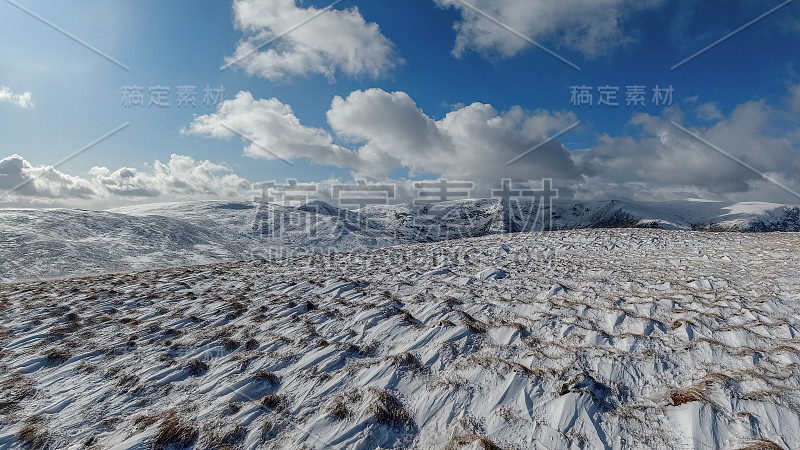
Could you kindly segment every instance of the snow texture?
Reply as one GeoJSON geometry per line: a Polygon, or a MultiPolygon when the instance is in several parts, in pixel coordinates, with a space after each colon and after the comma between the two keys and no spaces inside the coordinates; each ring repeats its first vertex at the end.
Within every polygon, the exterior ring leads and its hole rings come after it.
{"type": "Polygon", "coordinates": [[[313,202],[296,208],[256,203],[210,202],[167,203],[122,208],[105,212],[78,210],[0,210],[0,281],[19,281],[173,267],[229,261],[283,258],[294,255],[373,249],[411,242],[425,242],[497,234],[506,231],[559,230],[626,227],[686,230],[760,232],[775,231],[800,231],[800,208],[767,203],[733,203],[694,201],[647,203],[615,201],[582,203],[557,201],[551,210],[532,203],[503,204],[496,200],[464,200],[430,205],[410,205],[374,206],[355,211],[343,210],[322,202],[313,202]]]}
{"type": "MultiPolygon", "coordinates": [[[[800,448],[800,241],[795,233],[711,233],[646,229],[590,229],[493,235],[334,253],[0,285],[0,447],[5,448],[224,448],[468,448],[547,449],[668,448],[800,448]]],[[[189,249],[229,237],[247,223],[247,205],[203,204],[167,206],[158,210],[97,213],[68,211],[4,213],[29,230],[61,223],[61,239],[41,237],[42,254],[58,241],[82,261],[80,252],[103,250],[110,259],[145,244],[154,265],[185,260],[159,261],[155,255],[169,255],[171,242],[182,242],[189,249]],[[98,239],[82,248],[81,235],[98,239]]],[[[646,205],[589,205],[587,210],[561,208],[558,224],[586,223],[623,212],[641,220],[660,219],[681,229],[689,223],[676,212],[651,216],[646,205]]],[[[754,224],[783,223],[786,211],[757,204],[753,209],[693,225],[749,229],[754,224]]],[[[469,206],[481,230],[498,205],[489,203],[469,206]]],[[[403,208],[395,208],[397,219],[377,223],[375,230],[403,228],[403,208]]],[[[233,257],[242,241],[232,239],[226,257],[233,257]]]]}

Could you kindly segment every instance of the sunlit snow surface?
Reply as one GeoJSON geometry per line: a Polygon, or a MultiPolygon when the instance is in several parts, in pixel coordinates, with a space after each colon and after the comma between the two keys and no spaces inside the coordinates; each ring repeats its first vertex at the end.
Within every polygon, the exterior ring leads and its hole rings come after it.
{"type": "Polygon", "coordinates": [[[527,202],[509,209],[495,200],[464,200],[431,205],[398,205],[370,207],[353,212],[341,210],[319,201],[298,207],[270,206],[256,203],[206,202],[166,203],[122,208],[106,212],[75,210],[0,210],[0,282],[43,279],[232,261],[281,258],[293,255],[380,248],[403,243],[432,241],[502,233],[512,222],[514,230],[570,229],[632,227],[689,230],[734,231],[800,231],[800,208],[767,203],[737,203],[682,201],[659,203],[612,201],[583,203],[558,199],[550,210],[527,202]]]}
{"type": "Polygon", "coordinates": [[[450,448],[611,448],[800,448],[800,235],[793,233],[711,233],[655,230],[603,229],[510,234],[406,245],[326,256],[314,255],[259,262],[238,262],[73,279],[0,285],[0,448],[24,448],[20,437],[53,447],[150,448],[177,426],[196,448],[450,448]]]}

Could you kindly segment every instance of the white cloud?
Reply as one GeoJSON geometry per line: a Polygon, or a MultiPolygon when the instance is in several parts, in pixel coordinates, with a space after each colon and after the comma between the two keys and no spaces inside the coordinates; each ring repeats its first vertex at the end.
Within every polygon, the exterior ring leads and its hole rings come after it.
{"type": "MultiPolygon", "coordinates": [[[[743,198],[790,202],[798,200],[775,196],[774,186],[767,186],[760,176],[676,128],[670,122],[686,123],[687,117],[678,105],[665,109],[660,116],[636,114],[629,123],[640,130],[639,135],[613,137],[603,133],[589,149],[569,151],[556,139],[512,165],[506,163],[577,120],[571,112],[527,111],[517,106],[501,113],[488,104],[476,103],[459,107],[439,120],[429,117],[407,93],[369,89],[334,98],[327,116],[333,135],[324,130],[303,126],[288,106],[275,99],[255,100],[246,92],[221,105],[217,113],[196,118],[186,132],[212,137],[234,136],[222,124],[237,128],[260,145],[245,144],[245,155],[276,159],[260,148],[272,149],[285,159],[306,157],[317,163],[352,169],[353,176],[384,180],[397,168],[408,168],[411,175],[473,180],[487,193],[486,188],[505,178],[531,182],[544,178],[554,178],[563,196],[587,199],[626,198],[657,200],[692,197],[733,200],[743,198]],[[348,149],[336,143],[334,136],[353,149],[348,149]]],[[[776,112],[761,100],[738,105],[727,117],[716,108],[702,107],[711,126],[694,130],[697,134],[762,172],[786,181],[787,186],[795,186],[800,165],[800,138],[775,131],[776,112]]],[[[694,110],[696,101],[686,104],[694,110]]]]}
{"type": "MultiPolygon", "coordinates": [[[[733,199],[746,195],[751,196],[757,188],[765,194],[772,191],[765,188],[762,177],[673,126],[670,122],[679,112],[667,111],[662,117],[639,113],[631,119],[631,124],[639,126],[642,131],[639,137],[626,136],[616,137],[601,134],[593,148],[576,153],[576,160],[586,178],[585,182],[575,190],[577,196],[598,198],[616,193],[615,197],[640,198],[681,198],[690,193],[698,197],[733,199]]],[[[790,137],[772,134],[771,128],[774,111],[759,100],[740,105],[728,116],[708,128],[692,129],[696,134],[763,173],[796,180],[796,168],[800,162],[800,153],[790,137]]],[[[798,202],[783,195],[782,200],[798,202]]],[[[774,196],[761,200],[777,200],[774,196]]]]}
{"type": "Polygon", "coordinates": [[[790,94],[789,99],[789,104],[792,109],[796,111],[800,111],[800,83],[790,86],[789,91],[790,94]]]}
{"type": "MultiPolygon", "coordinates": [[[[663,0],[470,0],[470,4],[531,39],[544,44],[553,42],[560,47],[577,50],[587,57],[597,57],[634,41],[635,37],[625,29],[634,13],[661,5],[663,0]]],[[[511,57],[528,47],[529,43],[474,11],[459,0],[434,0],[438,6],[458,8],[461,13],[461,21],[456,24],[457,38],[453,54],[459,57],[468,50],[495,53],[503,57],[511,57]]]]}
{"type": "Polygon", "coordinates": [[[372,89],[351,93],[347,98],[335,97],[327,114],[328,121],[337,137],[354,145],[357,150],[353,151],[334,143],[333,136],[323,130],[302,125],[289,106],[275,99],[255,100],[250,93],[242,92],[233,100],[223,102],[216,113],[196,118],[184,132],[208,137],[227,138],[234,136],[232,128],[247,137],[244,154],[251,157],[292,159],[306,157],[317,163],[352,169],[355,175],[382,178],[395,169],[408,168],[415,175],[433,173],[448,177],[469,177],[479,180],[498,180],[506,176],[525,179],[549,175],[573,179],[579,174],[566,149],[556,141],[544,145],[534,153],[509,166],[507,162],[577,121],[573,113],[529,112],[517,107],[501,114],[490,105],[477,103],[457,109],[438,121],[425,114],[406,93],[372,89]]]}
{"type": "Polygon", "coordinates": [[[366,22],[356,6],[346,10],[323,10],[312,7],[302,8],[297,6],[295,0],[235,0],[233,6],[236,26],[247,34],[239,44],[233,55],[226,58],[227,63],[239,65],[251,76],[257,75],[276,82],[295,75],[320,74],[332,79],[338,71],[352,77],[365,75],[375,77],[382,76],[403,61],[396,55],[394,46],[381,32],[377,24],[366,22]],[[258,46],[273,39],[277,40],[259,50],[258,46]]]}
{"type": "Polygon", "coordinates": [[[696,111],[697,117],[703,120],[710,121],[719,120],[724,118],[724,116],[720,110],[718,104],[714,102],[707,103],[701,104],[697,107],[696,111]]]}
{"type": "Polygon", "coordinates": [[[141,171],[131,168],[121,168],[114,171],[104,167],[95,167],[90,170],[87,177],[72,176],[59,171],[51,166],[33,166],[17,154],[0,160],[0,204],[7,206],[76,206],[98,208],[141,202],[214,199],[231,199],[242,200],[248,198],[252,186],[248,181],[236,175],[226,166],[206,161],[196,161],[190,157],[173,154],[167,164],[156,160],[149,171],[141,171]]]}
{"type": "Polygon", "coordinates": [[[357,152],[362,160],[360,172],[368,175],[379,176],[399,167],[411,168],[412,174],[432,173],[451,178],[469,178],[481,181],[498,181],[504,177],[527,179],[549,175],[570,178],[578,175],[565,147],[556,141],[546,144],[530,155],[511,165],[506,164],[512,159],[577,121],[573,113],[553,113],[545,111],[528,112],[517,106],[501,114],[489,104],[474,103],[451,112],[438,122],[426,115],[405,92],[389,93],[376,88],[365,91],[355,91],[346,98],[336,97],[328,114],[328,121],[338,136],[364,143],[357,152]]]}
{"type": "Polygon", "coordinates": [[[51,166],[45,166],[35,167],[18,155],[15,154],[0,160],[0,197],[4,196],[6,191],[15,190],[9,196],[37,199],[46,202],[58,199],[86,199],[92,197],[95,193],[92,184],[85,179],[64,174],[60,172],[51,166]]]}
{"type": "Polygon", "coordinates": [[[309,158],[320,164],[351,168],[358,165],[358,157],[353,152],[334,144],[332,136],[327,131],[302,125],[289,106],[274,98],[257,100],[248,92],[241,92],[233,99],[220,104],[216,113],[195,118],[188,129],[183,129],[181,133],[217,138],[226,138],[235,137],[237,132],[246,137],[245,155],[256,158],[271,159],[279,159],[309,158]]]}
{"type": "Polygon", "coordinates": [[[14,93],[9,87],[5,86],[0,86],[0,103],[11,103],[16,105],[22,108],[33,108],[34,104],[32,100],[32,96],[31,92],[25,92],[21,94],[14,93]]]}
{"type": "Polygon", "coordinates": [[[156,160],[150,172],[140,172],[131,168],[122,168],[112,172],[103,167],[95,167],[90,172],[96,182],[111,195],[122,197],[168,197],[190,199],[225,198],[241,198],[242,194],[249,192],[251,186],[248,181],[232,173],[231,169],[226,166],[206,161],[196,161],[190,157],[173,154],[167,164],[156,160]]]}

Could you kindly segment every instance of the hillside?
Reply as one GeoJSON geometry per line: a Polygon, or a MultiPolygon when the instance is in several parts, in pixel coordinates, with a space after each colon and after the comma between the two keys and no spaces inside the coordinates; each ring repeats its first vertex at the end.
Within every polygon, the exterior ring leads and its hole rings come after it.
{"type": "Polygon", "coordinates": [[[745,234],[614,229],[496,235],[434,243],[401,245],[376,250],[155,270],[137,273],[0,285],[0,448],[162,448],[178,443],[197,448],[527,448],[542,449],[615,448],[800,448],[800,250],[796,233],[745,234]]]}
{"type": "Polygon", "coordinates": [[[766,203],[730,203],[691,201],[646,203],[616,201],[583,203],[562,200],[553,204],[552,223],[541,220],[549,214],[528,203],[508,211],[495,200],[466,200],[432,205],[391,205],[346,212],[319,201],[298,207],[266,206],[255,203],[208,202],[167,203],[121,208],[109,211],[62,210],[0,210],[0,281],[26,280],[171,267],[219,262],[279,258],[304,254],[373,249],[404,243],[433,241],[495,234],[510,230],[557,230],[632,227],[692,230],[757,232],[766,231],[800,231],[800,208],[766,203]]]}

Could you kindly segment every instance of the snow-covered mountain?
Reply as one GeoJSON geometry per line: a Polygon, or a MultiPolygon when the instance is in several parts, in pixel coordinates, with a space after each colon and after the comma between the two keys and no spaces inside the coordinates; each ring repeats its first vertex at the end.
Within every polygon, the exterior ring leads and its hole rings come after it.
{"type": "Polygon", "coordinates": [[[59,210],[0,210],[0,281],[46,278],[253,259],[271,259],[299,254],[372,249],[401,243],[435,241],[523,230],[560,230],[594,228],[637,227],[683,230],[734,231],[800,231],[800,208],[767,203],[732,203],[697,201],[650,203],[622,201],[588,202],[556,201],[551,211],[530,203],[504,205],[495,200],[463,200],[429,205],[409,205],[374,206],[355,211],[346,211],[321,202],[292,207],[243,202],[203,202],[169,203],[121,208],[109,211],[59,210]]]}
{"type": "MultiPolygon", "coordinates": [[[[398,245],[376,250],[155,270],[136,273],[0,285],[0,448],[86,448],[373,449],[377,448],[440,449],[800,449],[800,243],[795,233],[709,233],[638,229],[608,229],[505,234],[439,242],[398,245]]],[[[176,228],[159,231],[127,215],[103,213],[101,223],[114,220],[164,235],[176,228]]],[[[206,236],[186,228],[181,235],[206,236]]]]}

